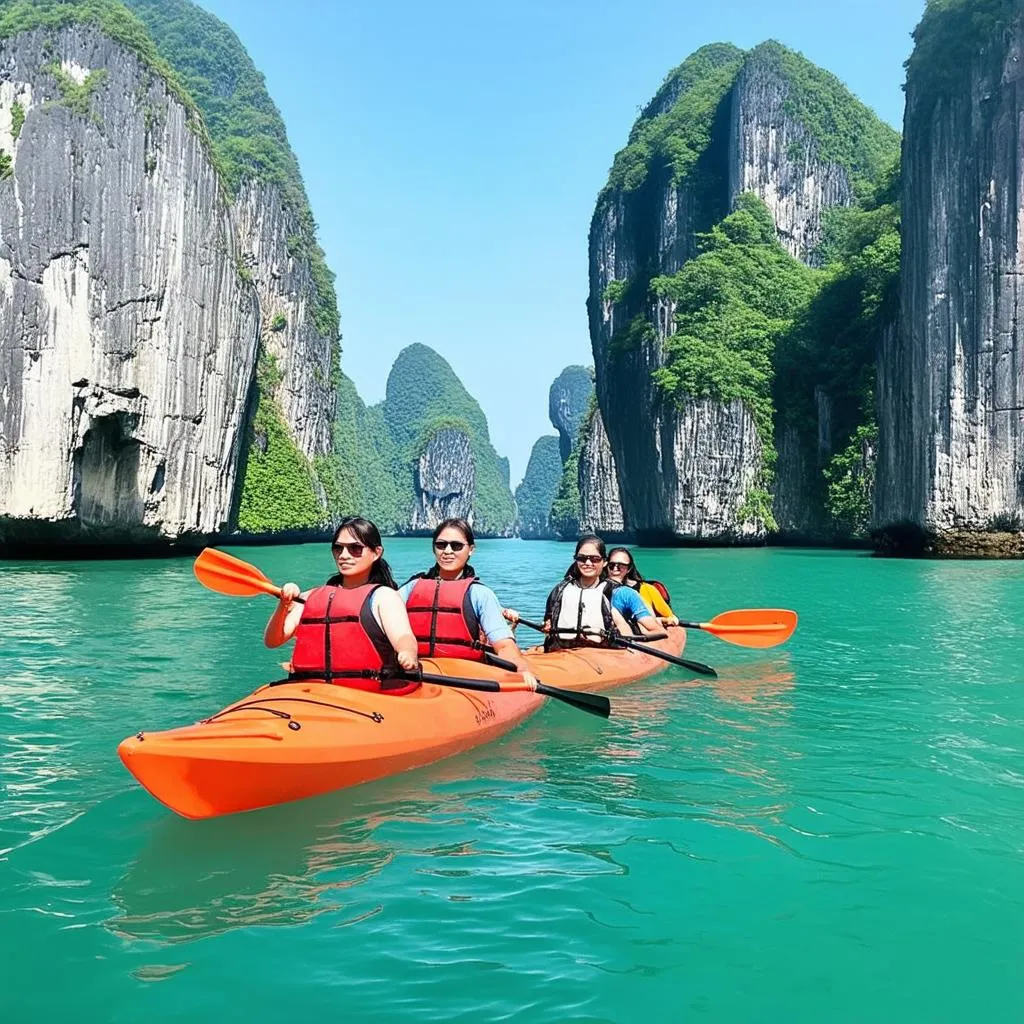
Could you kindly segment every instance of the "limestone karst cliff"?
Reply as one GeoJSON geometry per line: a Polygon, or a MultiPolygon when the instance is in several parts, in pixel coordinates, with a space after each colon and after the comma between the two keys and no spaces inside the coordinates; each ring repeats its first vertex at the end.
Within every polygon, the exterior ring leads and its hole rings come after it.
{"type": "Polygon", "coordinates": [[[526,539],[553,539],[574,534],[580,519],[579,473],[580,469],[580,432],[593,407],[594,386],[592,368],[573,365],[564,368],[551,384],[548,395],[549,418],[559,437],[543,436],[536,442],[524,477],[516,492],[518,511],[518,532],[526,539]]]}
{"type": "Polygon", "coordinates": [[[481,536],[512,536],[516,518],[515,503],[508,484],[508,464],[491,446],[486,416],[444,358],[425,345],[413,344],[400,351],[387,378],[385,401],[368,408],[360,401],[350,381],[343,380],[341,426],[335,437],[339,463],[353,467],[355,500],[345,511],[357,510],[375,520],[385,532],[401,534],[429,532],[445,516],[466,517],[481,536]]]}
{"type": "Polygon", "coordinates": [[[6,547],[40,544],[119,543],[148,544],[216,533],[228,528],[235,496],[259,326],[258,302],[238,268],[232,213],[202,134],[198,114],[137,56],[91,25],[74,24],[55,32],[28,31],[0,40],[0,147],[11,163],[0,184],[0,494],[0,542],[6,547]]]}
{"type": "Polygon", "coordinates": [[[554,435],[542,435],[533,446],[523,478],[515,492],[517,511],[517,534],[524,539],[533,540],[557,539],[557,535],[550,522],[551,507],[562,476],[563,466],[560,449],[560,438],[554,435]]]}
{"type": "Polygon", "coordinates": [[[299,177],[279,116],[241,45],[222,23],[182,0],[132,4],[148,26],[116,0],[8,3],[0,13],[0,361],[0,546],[9,551],[45,548],[193,546],[237,528],[262,533],[324,526],[335,473],[329,459],[338,355],[337,306],[299,177]],[[238,139],[245,135],[264,157],[239,160],[238,139]],[[220,53],[218,63],[198,56],[206,45],[220,53]]]}
{"type": "Polygon", "coordinates": [[[930,4],[915,34],[915,48],[908,65],[903,152],[903,250],[899,328],[887,336],[879,364],[879,449],[875,512],[876,538],[885,552],[1024,556],[1024,372],[1019,285],[1024,268],[1020,242],[1024,225],[1024,160],[1020,132],[1024,108],[1024,28],[1019,4],[988,2],[930,4]]]}
{"type": "Polygon", "coordinates": [[[763,540],[783,520],[800,517],[784,503],[795,488],[774,489],[776,470],[792,478],[802,467],[777,463],[798,449],[777,443],[773,396],[773,350],[820,285],[809,268],[825,262],[829,210],[845,207],[880,174],[898,150],[898,137],[830,76],[774,42],[745,53],[724,43],[704,47],[675,70],[641,114],[624,149],[617,155],[591,221],[589,314],[599,406],[619,480],[625,533],[651,540],[747,542],[763,540]],[[775,237],[763,237],[763,210],[775,237]],[[700,255],[703,264],[686,269],[700,255]]]}
{"type": "Polygon", "coordinates": [[[568,459],[584,418],[588,411],[594,389],[592,368],[577,365],[571,365],[562,370],[549,389],[549,418],[558,433],[561,457],[563,462],[568,459]]]}

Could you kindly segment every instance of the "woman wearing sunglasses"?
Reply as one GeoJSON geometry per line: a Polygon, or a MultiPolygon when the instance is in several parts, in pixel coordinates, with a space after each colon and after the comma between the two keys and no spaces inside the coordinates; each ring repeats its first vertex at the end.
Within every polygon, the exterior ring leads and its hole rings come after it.
{"type": "Polygon", "coordinates": [[[362,517],[349,517],[339,525],[331,547],[338,572],[323,585],[301,594],[298,585],[287,582],[281,589],[280,605],[267,624],[264,640],[268,647],[277,647],[295,637],[289,679],[318,681],[401,696],[416,689],[420,683],[395,680],[393,674],[402,670],[413,673],[419,669],[416,639],[387,562],[383,558],[383,547],[377,526],[362,517]]]}
{"type": "Polygon", "coordinates": [[[412,630],[418,641],[419,657],[453,657],[474,660],[487,660],[490,653],[511,664],[531,683],[535,678],[502,614],[502,607],[495,594],[479,580],[469,560],[475,548],[475,537],[470,524],[462,518],[450,518],[441,522],[433,531],[434,566],[406,582],[399,590],[399,596],[404,599],[412,630]]]}
{"type": "MultiPolygon", "coordinates": [[[[635,592],[620,586],[607,578],[607,555],[604,541],[596,535],[584,535],[576,544],[574,559],[564,578],[549,594],[545,614],[546,650],[594,645],[608,645],[608,631],[633,634],[629,621],[635,619],[642,632],[657,632],[661,627],[635,592]]],[[[507,619],[515,624],[519,617],[516,611],[509,609],[505,613],[507,619]]]]}
{"type": "Polygon", "coordinates": [[[645,581],[639,572],[630,551],[624,547],[615,547],[608,554],[608,572],[609,578],[636,591],[649,609],[656,615],[663,626],[677,626],[679,622],[668,602],[666,590],[664,597],[658,587],[663,585],[645,581]]]}

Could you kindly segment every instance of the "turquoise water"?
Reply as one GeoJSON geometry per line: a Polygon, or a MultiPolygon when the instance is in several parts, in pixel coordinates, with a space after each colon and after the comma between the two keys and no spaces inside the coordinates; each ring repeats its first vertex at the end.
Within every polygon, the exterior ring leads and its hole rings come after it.
{"type": "MultiPolygon", "coordinates": [[[[687,653],[719,668],[718,681],[697,681],[674,669],[613,694],[613,717],[606,722],[553,703],[496,744],[401,777],[293,805],[215,821],[187,822],[166,811],[135,784],[115,756],[116,743],[130,732],[195,721],[278,673],[280,654],[260,645],[271,600],[222,598],[199,587],[186,560],[67,564],[0,563],[6,624],[0,646],[0,1020],[275,1020],[485,1020],[943,1021],[1023,1019],[1024,895],[1024,564],[881,561],[857,554],[793,550],[638,551],[641,569],[668,582],[678,613],[703,619],[733,607],[792,606],[802,614],[797,635],[784,647],[757,653],[691,633],[687,653]]],[[[508,541],[480,543],[474,563],[506,601],[534,614],[571,554],[569,546],[508,541]]],[[[317,582],[331,570],[323,547],[236,549],[278,581],[317,582]]],[[[388,542],[397,575],[423,568],[426,541],[388,542]]]]}

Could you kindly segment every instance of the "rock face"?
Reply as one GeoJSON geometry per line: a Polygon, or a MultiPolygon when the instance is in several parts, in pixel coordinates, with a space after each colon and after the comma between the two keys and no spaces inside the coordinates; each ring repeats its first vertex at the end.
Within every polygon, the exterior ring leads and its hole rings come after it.
{"type": "Polygon", "coordinates": [[[255,293],[239,273],[230,207],[188,111],[139,60],[91,27],[72,26],[56,32],[34,31],[0,42],[0,149],[13,157],[13,170],[0,183],[0,544],[162,543],[217,534],[230,523],[258,335],[259,311],[255,293]],[[68,80],[86,89],[86,108],[80,113],[68,98],[68,80]],[[15,139],[16,108],[25,116],[15,139]]]}
{"type": "Polygon", "coordinates": [[[248,269],[259,300],[263,350],[275,357],[282,379],[274,395],[299,450],[310,460],[332,452],[331,435],[337,388],[331,385],[335,341],[317,328],[308,305],[314,291],[309,262],[289,252],[289,241],[301,231],[296,216],[287,210],[277,187],[254,181],[244,184],[234,210],[243,265],[248,269]]]}
{"type": "MultiPolygon", "coordinates": [[[[471,457],[471,471],[448,476],[439,464],[428,473],[428,493],[448,495],[447,501],[463,510],[459,514],[472,521],[476,533],[481,536],[504,537],[513,535],[515,524],[515,503],[508,485],[508,463],[497,455],[490,441],[487,420],[480,406],[467,391],[447,361],[427,346],[414,343],[401,351],[389,373],[381,416],[395,452],[396,472],[412,477],[423,450],[424,438],[431,442],[447,427],[469,438],[471,457]],[[450,489],[460,479],[470,488],[457,502],[450,489]]],[[[424,513],[421,506],[418,511],[400,509],[398,532],[421,531],[424,513]]],[[[418,497],[413,504],[414,509],[423,504],[418,497]]]]}
{"type": "MultiPolygon", "coordinates": [[[[908,71],[903,158],[903,247],[900,327],[884,346],[879,363],[879,457],[874,518],[883,550],[1019,557],[1024,514],[1024,351],[1020,283],[1024,270],[1021,239],[1024,234],[1024,160],[1019,131],[1024,110],[1024,35],[1019,18],[1013,26],[1002,25],[987,40],[978,40],[972,58],[952,63],[943,82],[935,53],[924,66],[912,58],[908,71]],[[1002,543],[978,535],[985,532],[1004,535],[1002,543]]],[[[918,49],[950,14],[939,12],[919,28],[918,49]]]]}
{"type": "Polygon", "coordinates": [[[815,492],[821,488],[821,473],[833,452],[832,433],[832,402],[823,388],[817,387],[814,393],[817,428],[816,444],[811,448],[802,441],[796,429],[791,426],[783,426],[777,433],[778,456],[775,485],[773,491],[773,508],[779,535],[783,542],[831,542],[835,540],[834,531],[823,514],[821,496],[815,492]]]}
{"type": "Polygon", "coordinates": [[[475,481],[474,464],[470,438],[466,432],[451,428],[444,428],[436,432],[425,446],[416,461],[415,478],[416,503],[413,508],[410,525],[412,532],[429,532],[447,517],[466,518],[472,526],[474,515],[472,501],[475,481]]]}
{"type": "Polygon", "coordinates": [[[557,534],[550,524],[550,510],[561,478],[563,465],[560,453],[560,439],[553,435],[544,435],[534,444],[523,479],[515,493],[518,514],[517,523],[517,532],[523,539],[534,540],[557,539],[557,534]]]}
{"type": "Polygon", "coordinates": [[[773,51],[754,50],[741,69],[731,94],[731,123],[728,166],[730,199],[748,191],[757,194],[772,212],[780,241],[793,256],[810,265],[817,262],[815,251],[822,238],[822,215],[830,207],[851,205],[853,192],[847,170],[841,164],[819,158],[817,145],[808,127],[789,112],[792,87],[781,73],[773,51]]]}
{"type": "Polygon", "coordinates": [[[595,408],[581,435],[578,473],[581,504],[579,527],[581,531],[595,532],[610,540],[618,539],[624,530],[624,525],[615,460],[599,410],[595,408]]]}
{"type": "MultiPolygon", "coordinates": [[[[769,43],[747,53],[721,43],[701,49],[671,74],[633,128],[628,146],[616,157],[608,185],[598,200],[590,229],[590,286],[588,309],[598,400],[620,484],[623,530],[639,538],[688,542],[754,542],[766,538],[766,516],[751,512],[762,469],[762,449],[750,411],[739,401],[721,402],[705,399],[667,400],[652,377],[666,364],[665,341],[675,328],[676,302],[651,288],[652,279],[675,273],[698,252],[696,236],[724,218],[739,193],[753,192],[764,201],[773,216],[780,241],[793,254],[812,264],[821,235],[823,211],[851,201],[850,167],[857,166],[860,151],[842,152],[821,137],[815,94],[819,87],[837,102],[856,108],[856,120],[895,145],[896,137],[850,96],[835,80],[777,44],[769,43]]],[[[781,514],[790,521],[802,519],[800,489],[783,488],[781,514]],[[784,507],[789,494],[797,507],[784,507]]],[[[782,470],[795,478],[804,468],[795,462],[782,470]]],[[[582,505],[602,506],[581,492],[582,505]]]]}
{"type": "Polygon", "coordinates": [[[561,458],[563,463],[568,459],[588,408],[594,388],[592,372],[586,367],[576,365],[565,368],[553,382],[549,391],[549,417],[559,436],[561,458]]]}
{"type": "Polygon", "coordinates": [[[185,0],[128,0],[134,14],[114,0],[64,0],[65,27],[54,29],[44,6],[22,5],[8,12],[0,48],[0,363],[0,547],[25,551],[58,539],[68,553],[81,548],[193,546],[238,530],[256,535],[322,532],[342,497],[332,459],[339,357],[336,302],[293,153],[262,78],[230,28],[185,0]]]}

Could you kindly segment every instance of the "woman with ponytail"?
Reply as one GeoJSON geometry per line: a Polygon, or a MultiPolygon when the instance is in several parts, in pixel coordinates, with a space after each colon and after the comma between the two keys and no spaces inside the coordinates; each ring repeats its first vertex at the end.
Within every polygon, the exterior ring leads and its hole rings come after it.
{"type": "Polygon", "coordinates": [[[361,517],[349,517],[338,525],[331,548],[337,571],[325,584],[301,594],[298,585],[287,582],[281,589],[280,605],[267,624],[264,641],[268,647],[278,647],[294,637],[296,642],[289,678],[323,682],[399,695],[415,690],[420,683],[396,681],[394,676],[419,671],[416,640],[387,562],[383,558],[383,547],[379,531],[373,523],[361,517]]]}
{"type": "Polygon", "coordinates": [[[416,575],[400,588],[399,594],[404,599],[420,657],[453,657],[497,663],[504,660],[528,681],[535,681],[532,672],[503,617],[502,608],[495,594],[479,580],[469,560],[475,548],[475,538],[471,525],[463,518],[447,518],[433,530],[434,565],[427,571],[416,575]]]}

